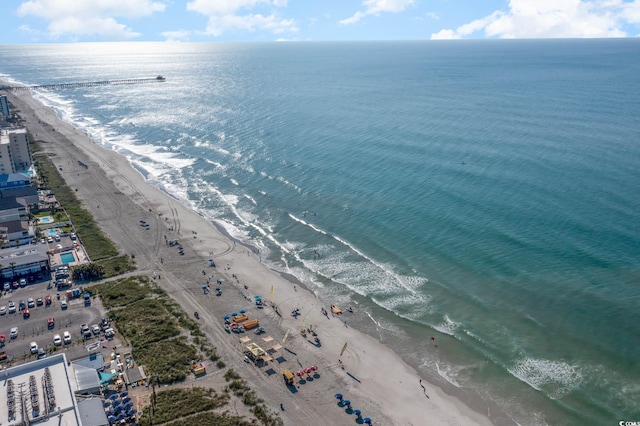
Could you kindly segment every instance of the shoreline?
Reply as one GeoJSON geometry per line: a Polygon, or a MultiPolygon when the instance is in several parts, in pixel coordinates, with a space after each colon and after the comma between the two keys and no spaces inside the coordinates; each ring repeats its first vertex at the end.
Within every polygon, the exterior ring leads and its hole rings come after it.
{"type": "MultiPolygon", "coordinates": [[[[431,384],[387,346],[377,341],[371,336],[346,326],[337,318],[324,319],[320,312],[321,302],[300,282],[300,290],[292,290],[294,277],[271,269],[256,257],[255,248],[233,238],[220,226],[192,210],[164,191],[148,183],[142,174],[131,165],[126,158],[97,144],[81,131],[60,120],[56,114],[26,93],[22,94],[8,93],[9,100],[19,109],[26,126],[37,140],[43,140],[44,153],[49,155],[57,166],[63,166],[61,173],[69,186],[78,188],[78,196],[100,224],[102,228],[124,253],[135,253],[139,275],[158,271],[165,278],[158,283],[188,311],[195,306],[199,312],[203,312],[202,329],[218,348],[226,363],[239,371],[270,407],[276,407],[283,399],[286,406],[296,407],[280,413],[285,424],[350,424],[354,420],[335,406],[334,393],[344,393],[376,424],[421,425],[426,418],[430,424],[491,424],[489,418],[437,386],[431,384]],[[268,333],[280,341],[288,329],[292,331],[285,346],[306,362],[313,362],[321,368],[322,378],[315,384],[302,386],[297,394],[288,396],[278,374],[266,378],[254,367],[243,364],[234,334],[230,338],[221,328],[221,314],[244,304],[242,282],[249,283],[249,291],[267,298],[272,287],[276,289],[278,306],[284,311],[301,305],[324,342],[320,349],[301,340],[298,331],[300,320],[278,317],[267,307],[262,312],[268,333]],[[224,278],[225,306],[211,296],[202,297],[198,280],[203,278],[199,273],[213,250],[217,265],[217,272],[224,278]],[[178,236],[188,250],[189,259],[177,257],[162,241],[162,235],[178,236]],[[138,216],[153,220],[152,239],[136,226],[138,216]],[[349,342],[349,350],[344,354],[345,371],[337,368],[336,359],[344,342],[349,342]],[[90,168],[79,171],[74,157],[83,158],[90,168]],[[395,367],[381,370],[380,365],[395,367]],[[233,279],[233,274],[238,276],[237,284],[233,279]],[[38,123],[48,123],[49,128],[38,123]],[[168,259],[158,263],[159,258],[168,259]]],[[[278,368],[298,368],[292,358],[278,368]]]]}

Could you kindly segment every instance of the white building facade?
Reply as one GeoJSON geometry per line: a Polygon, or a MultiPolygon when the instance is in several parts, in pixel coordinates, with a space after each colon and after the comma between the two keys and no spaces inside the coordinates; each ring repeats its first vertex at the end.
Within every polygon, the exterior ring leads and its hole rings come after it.
{"type": "Polygon", "coordinates": [[[12,129],[0,130],[0,174],[7,174],[20,172],[28,170],[32,165],[32,159],[29,147],[28,137],[26,129],[12,129]]]}

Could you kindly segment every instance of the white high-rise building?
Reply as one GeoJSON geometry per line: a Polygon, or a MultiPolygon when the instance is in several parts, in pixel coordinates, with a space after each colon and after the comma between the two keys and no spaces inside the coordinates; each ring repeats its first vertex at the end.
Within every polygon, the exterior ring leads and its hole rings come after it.
{"type": "Polygon", "coordinates": [[[5,119],[9,119],[10,117],[10,112],[8,100],[6,96],[7,95],[0,95],[0,118],[5,119]]]}
{"type": "Polygon", "coordinates": [[[26,129],[8,129],[0,131],[0,174],[6,174],[22,172],[28,170],[32,165],[32,159],[29,147],[28,138],[26,129]]]}

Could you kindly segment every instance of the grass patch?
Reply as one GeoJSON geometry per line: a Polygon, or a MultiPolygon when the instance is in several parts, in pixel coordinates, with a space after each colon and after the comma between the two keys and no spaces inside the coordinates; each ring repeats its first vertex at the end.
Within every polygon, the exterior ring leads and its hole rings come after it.
{"type": "Polygon", "coordinates": [[[136,301],[149,297],[152,293],[148,280],[144,277],[135,276],[119,280],[90,287],[89,289],[92,293],[100,296],[106,309],[112,309],[125,307],[136,301]]]}
{"type": "Polygon", "coordinates": [[[190,371],[190,362],[197,358],[197,351],[195,347],[189,344],[184,336],[171,339],[155,342],[144,347],[133,347],[132,352],[133,356],[140,364],[145,366],[145,371],[147,375],[155,380],[159,383],[172,383],[185,380],[190,371]]]}
{"type": "Polygon", "coordinates": [[[161,301],[156,299],[151,299],[145,298],[129,304],[125,309],[119,309],[108,312],[115,320],[118,326],[119,331],[124,335],[131,344],[133,350],[143,348],[149,344],[171,338],[179,335],[181,331],[177,321],[169,314],[161,301]]]}
{"type": "MultiPolygon", "coordinates": [[[[228,395],[222,394],[217,394],[215,390],[196,387],[195,388],[173,389],[166,390],[156,393],[153,407],[146,407],[144,412],[152,412],[151,418],[153,423],[150,422],[148,415],[141,417],[139,424],[142,426],[165,423],[171,421],[197,413],[207,412],[227,405],[229,399],[228,395]]],[[[190,424],[219,424],[217,423],[202,423],[199,422],[190,424]]]]}

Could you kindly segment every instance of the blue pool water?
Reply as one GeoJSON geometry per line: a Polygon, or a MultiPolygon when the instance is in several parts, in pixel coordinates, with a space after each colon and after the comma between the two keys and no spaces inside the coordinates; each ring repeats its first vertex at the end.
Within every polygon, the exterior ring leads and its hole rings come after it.
{"type": "Polygon", "coordinates": [[[74,262],[75,262],[75,256],[70,252],[66,252],[68,253],[63,253],[60,255],[62,263],[64,264],[68,264],[74,262]]]}
{"type": "Polygon", "coordinates": [[[49,236],[54,237],[57,235],[57,230],[55,229],[49,229],[47,232],[49,236]]]}
{"type": "Polygon", "coordinates": [[[46,216],[39,219],[40,224],[41,223],[50,223],[54,222],[54,218],[51,216],[46,216]]]}

